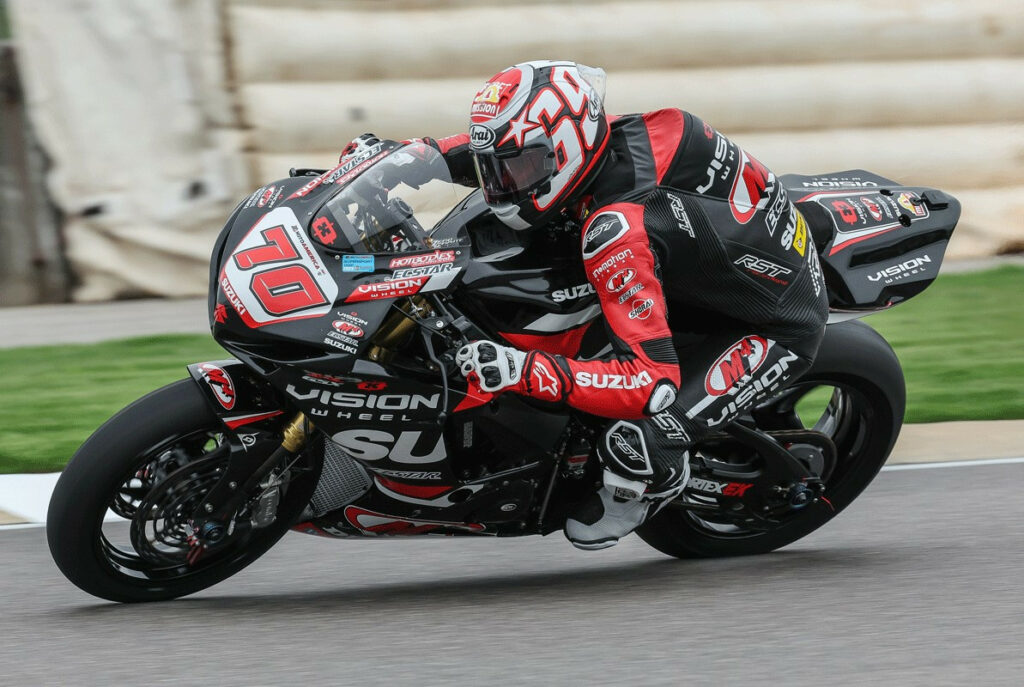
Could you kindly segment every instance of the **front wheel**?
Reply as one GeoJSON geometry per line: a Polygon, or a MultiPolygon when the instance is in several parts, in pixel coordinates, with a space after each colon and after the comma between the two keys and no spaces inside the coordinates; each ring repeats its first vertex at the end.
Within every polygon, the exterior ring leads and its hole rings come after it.
{"type": "Polygon", "coordinates": [[[300,515],[317,483],[319,464],[303,470],[290,469],[274,522],[256,529],[238,517],[223,545],[198,557],[189,519],[226,467],[231,453],[242,445],[212,413],[193,380],[183,380],[159,389],[131,404],[100,427],[77,451],[58,481],[50,502],[47,521],[47,539],[54,561],[69,580],[88,593],[111,601],[131,602],[164,600],[190,594],[218,583],[253,562],[281,538],[300,515]]]}
{"type": "MultiPolygon", "coordinates": [[[[905,386],[900,364],[888,343],[870,327],[856,320],[829,326],[813,366],[796,383],[754,409],[749,416],[760,429],[770,431],[811,430],[829,438],[836,448],[835,459],[824,472],[825,499],[780,518],[774,527],[746,527],[735,517],[717,517],[706,508],[715,501],[686,492],[636,531],[643,540],[664,553],[681,558],[699,558],[766,553],[789,544],[818,529],[846,507],[869,485],[885,462],[901,430],[905,404],[905,386]]],[[[738,470],[758,465],[757,454],[714,458],[721,461],[732,460],[738,470]]]]}

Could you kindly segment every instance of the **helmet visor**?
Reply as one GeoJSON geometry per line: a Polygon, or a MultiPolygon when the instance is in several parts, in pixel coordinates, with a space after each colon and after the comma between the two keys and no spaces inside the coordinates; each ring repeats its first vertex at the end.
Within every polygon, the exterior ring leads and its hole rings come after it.
{"type": "Polygon", "coordinates": [[[487,204],[519,203],[544,186],[555,172],[555,156],[549,147],[541,145],[517,149],[510,154],[482,153],[474,152],[473,156],[476,172],[487,204]]]}

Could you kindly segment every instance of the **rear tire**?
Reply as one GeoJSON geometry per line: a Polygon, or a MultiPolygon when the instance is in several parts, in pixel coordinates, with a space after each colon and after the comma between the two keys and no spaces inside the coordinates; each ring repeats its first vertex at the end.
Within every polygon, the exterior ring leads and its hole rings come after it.
{"type": "Polygon", "coordinates": [[[822,526],[849,505],[872,481],[888,457],[901,429],[905,406],[904,378],[898,359],[884,338],[868,326],[857,320],[828,326],[818,354],[811,369],[792,386],[833,386],[846,392],[847,415],[837,422],[832,435],[838,454],[837,466],[827,480],[825,495],[835,510],[819,503],[796,513],[776,528],[767,532],[717,533],[685,510],[666,507],[636,531],[643,540],[663,553],[680,558],[703,558],[767,553],[796,541],[822,526]]]}
{"type": "Polygon", "coordinates": [[[133,403],[102,425],[78,450],[59,479],[49,505],[46,536],[55,563],[72,583],[94,596],[118,602],[134,602],[166,600],[194,593],[228,578],[260,557],[287,532],[307,503],[317,481],[316,470],[292,481],[280,504],[277,520],[263,529],[253,530],[247,540],[210,556],[210,560],[169,569],[154,567],[147,572],[145,560],[135,551],[113,548],[104,531],[103,517],[116,499],[124,500],[125,485],[161,451],[165,451],[175,438],[228,432],[212,412],[194,380],[181,380],[162,388],[133,403]]]}

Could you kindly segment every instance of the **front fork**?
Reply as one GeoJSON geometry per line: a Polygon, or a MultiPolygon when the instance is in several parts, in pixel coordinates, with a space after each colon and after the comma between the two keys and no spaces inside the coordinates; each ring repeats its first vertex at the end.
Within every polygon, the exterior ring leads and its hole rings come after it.
{"type": "Polygon", "coordinates": [[[312,425],[303,413],[299,412],[283,427],[281,443],[262,461],[259,453],[248,450],[232,450],[227,466],[215,485],[206,495],[193,514],[191,520],[195,547],[210,549],[222,543],[232,531],[232,524],[241,508],[258,486],[263,486],[250,522],[253,527],[265,527],[273,522],[280,499],[281,475],[267,483],[263,482],[274,468],[303,449],[306,444],[312,425]]]}

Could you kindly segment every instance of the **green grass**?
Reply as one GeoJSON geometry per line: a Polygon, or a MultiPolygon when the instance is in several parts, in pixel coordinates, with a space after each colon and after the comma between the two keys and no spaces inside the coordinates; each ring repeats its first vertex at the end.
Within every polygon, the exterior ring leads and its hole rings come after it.
{"type": "MultiPolygon", "coordinates": [[[[981,273],[942,276],[931,288],[908,303],[867,319],[893,344],[903,364],[908,386],[908,422],[1024,418],[1024,269],[1009,267],[981,273]]],[[[191,362],[228,357],[209,336],[182,335],[154,337],[89,345],[72,345],[0,350],[0,472],[47,471],[59,470],[83,440],[118,409],[155,388],[186,376],[185,365],[191,362]]]]}
{"type": "Polygon", "coordinates": [[[1005,267],[985,272],[941,276],[929,289],[905,304],[867,319],[893,346],[902,363],[907,383],[907,422],[926,422],[954,420],[1024,419],[1024,267],[1005,267]]]}
{"type": "MultiPolygon", "coordinates": [[[[931,287],[908,303],[886,312],[871,316],[867,321],[891,343],[902,363],[907,387],[906,422],[930,422],[960,420],[1024,419],[1024,306],[1018,301],[1024,293],[1024,268],[1007,267],[987,272],[944,276],[931,287]]],[[[818,388],[797,405],[797,411],[806,422],[816,419],[827,403],[831,393],[818,388]]]]}
{"type": "Polygon", "coordinates": [[[152,390],[187,376],[185,365],[191,362],[230,357],[209,336],[175,335],[126,340],[88,345],[68,345],[0,350],[0,473],[57,471],[62,467],[86,437],[120,408],[152,390]]]}

